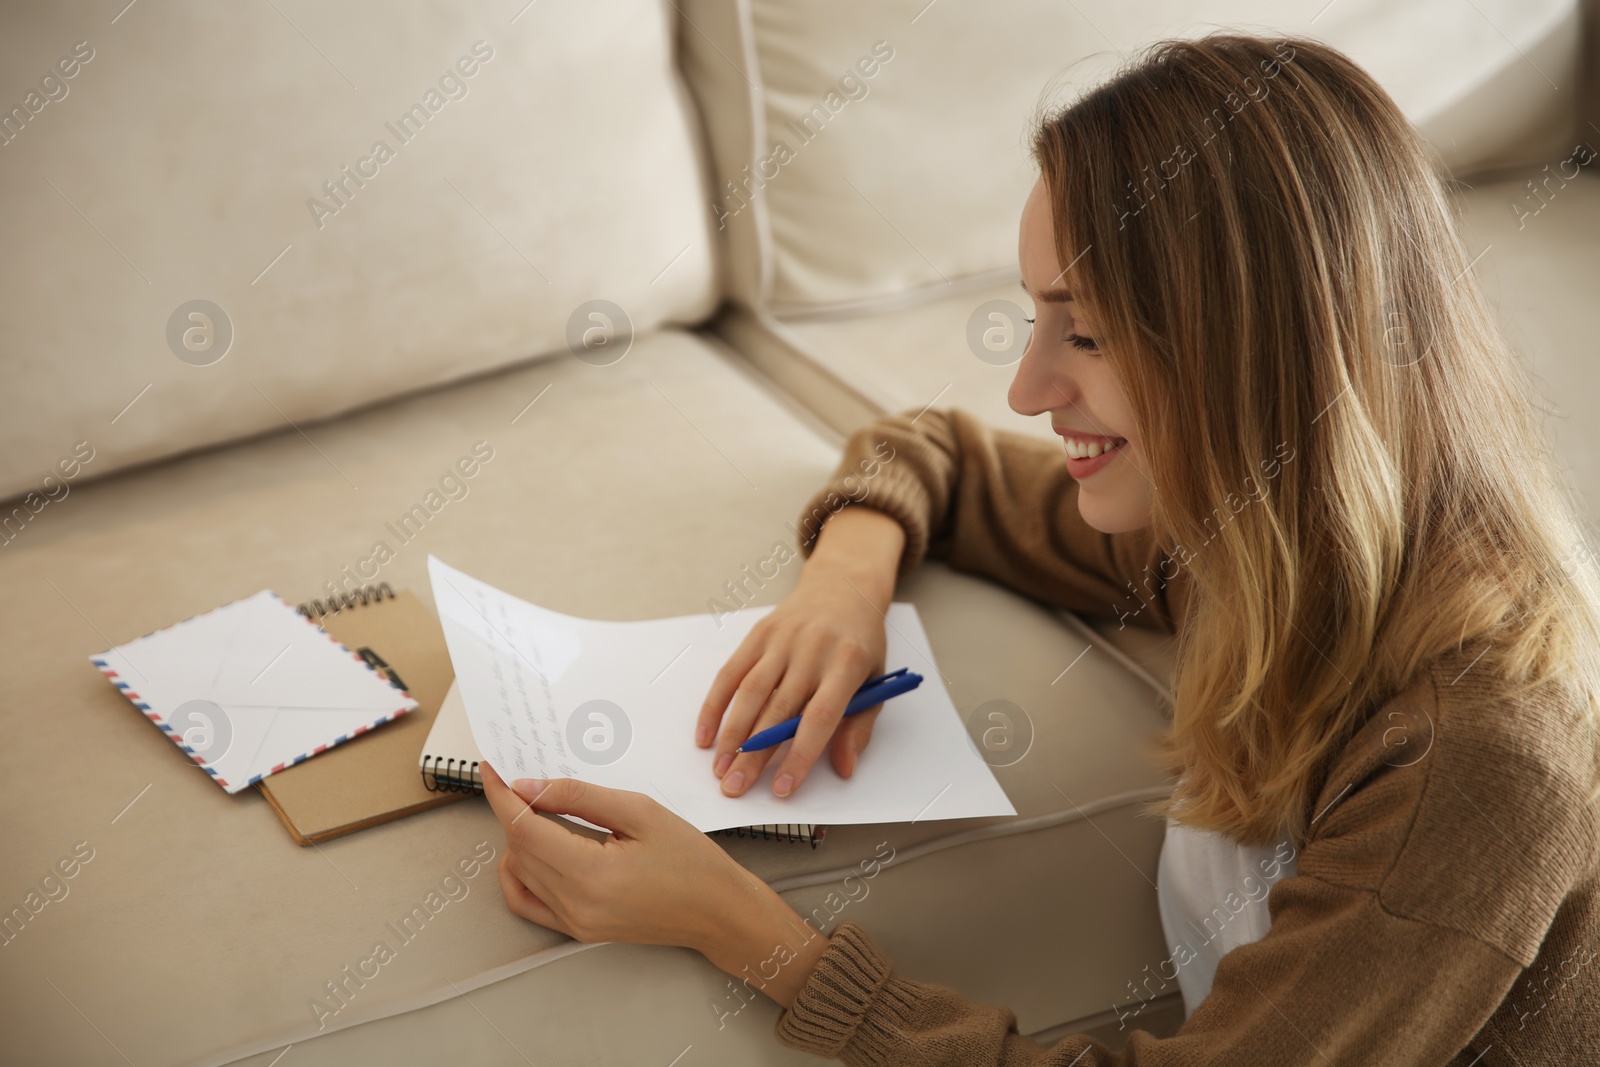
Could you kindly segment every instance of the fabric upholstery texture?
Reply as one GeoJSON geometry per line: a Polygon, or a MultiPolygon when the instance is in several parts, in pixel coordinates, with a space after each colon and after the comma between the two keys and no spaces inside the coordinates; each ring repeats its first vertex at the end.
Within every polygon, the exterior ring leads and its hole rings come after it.
{"type": "Polygon", "coordinates": [[[1032,0],[993,5],[827,2],[800,7],[777,0],[687,0],[681,40],[690,62],[713,78],[692,81],[715,146],[713,207],[730,255],[735,297],[783,318],[890,307],[917,291],[936,298],[951,283],[1015,269],[1015,220],[995,205],[1021,205],[1034,178],[1026,140],[1037,108],[1068,99],[1107,74],[1140,46],[1164,36],[1196,36],[1220,28],[1311,36],[1339,47],[1372,71],[1457,175],[1549,158],[1573,137],[1579,66],[1578,0],[1484,1],[1465,13],[1450,0],[1395,5],[1384,0],[1349,0],[1292,11],[1267,0],[1162,0],[1157,3],[1068,5],[1032,0]],[[970,71],[984,72],[977,90],[970,71]]]}
{"type": "Polygon", "coordinates": [[[637,330],[704,319],[718,299],[695,118],[672,59],[672,8],[650,0],[610,4],[539,4],[521,14],[414,2],[400,5],[363,0],[329,12],[314,5],[151,5],[108,24],[90,4],[14,5],[0,23],[0,69],[43,72],[82,39],[95,56],[0,149],[0,196],[12,206],[0,271],[0,324],[8,395],[31,398],[0,422],[0,499],[27,490],[81,439],[96,449],[87,478],[168,454],[338,414],[375,401],[566,349],[569,320],[584,302],[605,298],[623,309],[637,330]],[[220,306],[232,328],[232,348],[209,366],[184,362],[168,344],[169,318],[195,298],[220,306]]]}

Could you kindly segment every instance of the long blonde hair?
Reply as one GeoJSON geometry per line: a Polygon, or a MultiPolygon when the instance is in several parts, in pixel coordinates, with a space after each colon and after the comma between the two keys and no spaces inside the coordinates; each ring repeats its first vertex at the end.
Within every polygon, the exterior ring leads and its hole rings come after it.
{"type": "Polygon", "coordinates": [[[1130,398],[1154,487],[1154,534],[1176,568],[1189,572],[1189,624],[1180,627],[1171,725],[1154,757],[1181,781],[1151,812],[1253,844],[1306,837],[1307,811],[1338,752],[1383,701],[1405,688],[1435,657],[1464,648],[1507,699],[1554,684],[1600,742],[1600,570],[1582,535],[1581,511],[1559,476],[1531,400],[1535,388],[1488,312],[1459,237],[1442,169],[1392,100],[1370,76],[1340,52],[1312,40],[1220,35],[1157,43],[1107,83],[1038,121],[1032,147],[1050,195],[1063,282],[1098,323],[1100,346],[1130,398]]]}

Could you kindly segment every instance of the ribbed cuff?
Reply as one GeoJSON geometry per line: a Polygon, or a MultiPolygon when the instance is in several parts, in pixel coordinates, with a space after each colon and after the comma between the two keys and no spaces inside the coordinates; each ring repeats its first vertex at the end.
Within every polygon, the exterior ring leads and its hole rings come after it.
{"type": "Polygon", "coordinates": [[[807,500],[799,515],[797,541],[802,558],[809,558],[815,548],[817,535],[829,517],[849,505],[865,506],[886,514],[901,526],[905,537],[896,577],[901,580],[920,564],[929,549],[929,524],[927,490],[914,475],[893,470],[891,460],[877,477],[866,483],[864,493],[859,475],[835,476],[807,500]]]}
{"type": "Polygon", "coordinates": [[[890,963],[861,927],[848,920],[841,922],[831,936],[830,941],[792,1005],[780,1014],[774,1033],[783,1044],[827,1058],[835,1058],[856,1033],[890,974],[890,963]]]}

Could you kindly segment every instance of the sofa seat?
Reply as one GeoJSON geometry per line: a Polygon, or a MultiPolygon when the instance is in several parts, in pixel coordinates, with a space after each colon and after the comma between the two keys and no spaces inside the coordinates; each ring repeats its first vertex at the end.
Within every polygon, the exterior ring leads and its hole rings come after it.
{"type": "MultiPolygon", "coordinates": [[[[622,945],[584,947],[507,912],[490,866],[422,933],[329,1016],[311,1007],[461,860],[504,848],[501,830],[483,801],[471,799],[309,848],[297,848],[257,792],[226,796],[98,674],[87,655],[265,587],[303,601],[355,563],[479,441],[494,455],[376,576],[428,599],[427,554],[559,611],[610,619],[702,612],[743,566],[787,542],[799,503],[833,469],[839,441],[712,338],[674,329],[641,336],[621,361],[600,368],[566,356],[80,485],[43,511],[0,554],[8,696],[0,710],[12,751],[1,786],[13,856],[0,887],[18,905],[56,859],[86,841],[95,858],[7,944],[1,967],[13,1017],[31,1020],[7,1037],[7,1058],[38,1064],[109,1061],[215,1064],[295,1046],[299,1063],[321,1034],[369,1022],[339,1042],[389,1041],[385,1017],[470,994],[472,1039],[495,1043],[473,991],[525,971],[529,999],[512,1009],[540,1023],[525,1053],[538,1063],[670,1062],[686,1044],[705,1042],[702,1063],[786,1062],[770,1035],[777,1008],[763,998],[736,1017],[747,1036],[728,1041],[711,1004],[726,993],[726,977],[692,952],[622,945]]],[[[1021,817],[834,827],[819,849],[732,839],[726,847],[801,910],[823,907],[846,875],[887,841],[897,856],[850,908],[913,973],[1016,1008],[1028,1031],[1107,1016],[1143,967],[1164,957],[1152,880],[1163,828],[1138,810],[1168,787],[1136,754],[1163,724],[1153,692],[1049,612],[991,584],[930,565],[901,590],[918,605],[960,712],[1003,698],[1022,708],[1036,736],[1025,757],[995,772],[1021,817]]],[[[796,580],[797,564],[760,589],[759,603],[774,603],[796,580]]]]}

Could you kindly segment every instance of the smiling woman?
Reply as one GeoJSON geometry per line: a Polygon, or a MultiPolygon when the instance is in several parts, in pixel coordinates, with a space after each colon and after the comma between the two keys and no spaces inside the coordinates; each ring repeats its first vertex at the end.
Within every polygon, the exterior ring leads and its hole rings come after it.
{"type": "Polygon", "coordinates": [[[876,619],[853,622],[847,605],[932,557],[1091,617],[1121,619],[1179,635],[1172,721],[1154,758],[1177,785],[1152,811],[1169,821],[1158,890],[1189,1019],[1173,1040],[1134,1032],[1120,1054],[1081,1034],[1044,1049],[1017,1034],[1014,1014],[896,974],[863,928],[844,921],[777,1027],[784,1043],[852,1063],[1099,1064],[1471,1063],[1492,1049],[1519,1062],[1558,1062],[1600,1039],[1581,999],[1600,995],[1600,977],[1578,969],[1570,982],[1591,989],[1552,1000],[1536,1027],[1521,1025],[1528,984],[1600,937],[1597,783],[1600,576],[1591,557],[1571,565],[1581,522],[1544,449],[1527,378],[1473,287],[1444,187],[1421,140],[1373,78],[1339,52],[1313,41],[1216,35],[1156,45],[1109,82],[1040,122],[1033,145],[1041,175],[1022,209],[1018,262],[1037,317],[1008,395],[1014,411],[1048,417],[1063,446],[991,428],[961,410],[886,416],[849,438],[839,471],[886,442],[897,456],[865,499],[835,515],[811,543],[800,587],[732,662],[727,688],[713,691],[714,719],[736,684],[748,699],[729,713],[720,747],[768,724],[752,664],[778,676],[815,722],[810,752],[790,753],[783,768],[803,775],[838,721],[832,689],[865,675],[849,650],[874,647],[876,619]],[[1211,897],[1278,842],[1293,856],[1265,900],[1249,901],[1224,938],[1205,937],[1222,902],[1211,897]]]}
{"type": "Polygon", "coordinates": [[[1155,45],[1115,78],[1040,122],[1032,145],[1041,176],[1022,207],[1018,261],[1038,316],[1008,394],[1014,411],[1048,418],[1063,445],[995,429],[959,409],[886,415],[849,437],[835,475],[801,510],[847,498],[800,547],[808,559],[794,592],[756,625],[713,683],[696,726],[729,796],[757,779],[772,750],[734,754],[751,734],[802,712],[772,785],[779,796],[800,788],[825,749],[843,775],[869,740],[876,711],[842,718],[850,693],[882,665],[884,616],[898,579],[930,557],[1090,617],[1128,619],[1124,590],[1154,569],[1136,623],[1179,635],[1171,724],[1153,758],[1176,785],[1150,812],[1168,820],[1157,896],[1189,1018],[1171,1039],[1135,1030],[1120,1053],[1081,1033],[1044,1048],[1018,1034],[1016,1014],[898,974],[862,925],[845,919],[826,940],[804,936],[799,915],[652,799],[574,783],[488,785],[509,837],[502,884],[514,911],[577,936],[692,946],[729,974],[785,945],[784,965],[763,992],[785,1008],[775,1031],[784,1044],[854,1064],[1179,1065],[1559,1063],[1600,1044],[1600,969],[1573,966],[1600,935],[1600,570],[1581,544],[1579,516],[1553,467],[1530,401],[1533,390],[1473,285],[1442,181],[1418,135],[1370,74],[1320,42],[1221,34],[1155,45]],[[617,828],[599,843],[525,817],[529,805],[617,828]],[[844,479],[885,448],[892,457],[858,500],[844,479]],[[1271,859],[1271,890],[1240,897],[1232,888],[1271,859]],[[1537,983],[1555,970],[1565,983],[1528,1018],[1537,983]]]}

